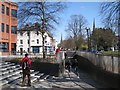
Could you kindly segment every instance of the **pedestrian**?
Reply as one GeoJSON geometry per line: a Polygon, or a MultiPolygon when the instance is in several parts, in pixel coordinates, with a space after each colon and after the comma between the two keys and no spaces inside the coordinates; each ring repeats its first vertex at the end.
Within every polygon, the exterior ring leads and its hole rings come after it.
{"type": "Polygon", "coordinates": [[[74,68],[76,73],[79,79],[79,73],[78,64],[78,60],[76,58],[74,61],[74,68]]]}
{"type": "Polygon", "coordinates": [[[78,67],[78,62],[76,58],[74,61],[74,68],[77,73],[78,67]]]}
{"type": "Polygon", "coordinates": [[[56,56],[57,57],[60,52],[60,50],[59,46],[56,50],[56,54],[55,52],[56,56]]]}
{"type": "Polygon", "coordinates": [[[30,75],[31,61],[28,57],[28,54],[26,53],[24,58],[22,60],[22,69],[23,75],[22,82],[22,86],[24,86],[25,84],[25,80],[27,74],[28,80],[28,84],[26,85],[30,86],[31,86],[31,80],[30,75]]]}
{"type": "Polygon", "coordinates": [[[61,61],[60,56],[60,50],[59,46],[56,50],[56,53],[55,54],[57,62],[60,63],[60,59],[61,61]]]}
{"type": "Polygon", "coordinates": [[[64,57],[65,55],[65,59],[67,59],[67,53],[65,51],[64,57]]]}
{"type": "Polygon", "coordinates": [[[71,71],[71,60],[68,60],[66,63],[66,67],[70,73],[71,71]]]}

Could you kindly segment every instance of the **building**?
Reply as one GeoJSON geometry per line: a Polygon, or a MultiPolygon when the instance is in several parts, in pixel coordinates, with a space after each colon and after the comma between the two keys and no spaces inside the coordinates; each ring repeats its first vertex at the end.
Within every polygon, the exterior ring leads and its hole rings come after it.
{"type": "MultiPolygon", "coordinates": [[[[42,45],[43,47],[42,43],[43,39],[42,41],[42,33],[34,30],[28,31],[30,30],[19,30],[17,33],[17,49],[16,47],[17,51],[18,52],[16,53],[21,55],[25,53],[29,53],[38,55],[42,55],[43,50],[42,45]]],[[[51,54],[55,53],[56,44],[56,40],[54,39],[53,38],[48,31],[45,31],[44,36],[44,40],[45,52],[48,54],[52,53],[51,54]]]]}
{"type": "Polygon", "coordinates": [[[17,13],[18,5],[16,3],[12,2],[8,2],[10,1],[6,2],[0,2],[0,53],[2,56],[7,55],[9,55],[14,54],[14,53],[16,50],[17,32],[16,34],[17,30],[17,13]]]}

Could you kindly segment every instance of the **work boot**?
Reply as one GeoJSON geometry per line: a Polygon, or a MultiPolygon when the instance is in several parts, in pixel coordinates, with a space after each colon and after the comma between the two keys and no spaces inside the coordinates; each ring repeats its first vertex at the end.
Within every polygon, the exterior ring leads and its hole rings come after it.
{"type": "Polygon", "coordinates": [[[31,86],[31,81],[29,79],[28,82],[27,86],[31,86]]]}
{"type": "Polygon", "coordinates": [[[29,84],[28,82],[27,86],[31,86],[30,82],[29,84]]]}
{"type": "Polygon", "coordinates": [[[22,86],[21,84],[22,87],[25,86],[25,82],[22,82],[22,86]]]}

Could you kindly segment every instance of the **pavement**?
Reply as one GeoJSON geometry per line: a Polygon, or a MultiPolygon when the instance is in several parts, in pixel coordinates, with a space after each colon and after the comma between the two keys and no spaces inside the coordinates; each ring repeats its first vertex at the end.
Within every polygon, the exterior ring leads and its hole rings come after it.
{"type": "Polygon", "coordinates": [[[1,62],[0,65],[0,89],[5,90],[20,90],[18,89],[27,90],[25,89],[34,90],[39,89],[46,90],[50,89],[55,90],[53,89],[57,90],[72,89],[85,90],[92,89],[97,90],[101,88],[106,88],[106,89],[108,88],[104,86],[99,84],[93,80],[92,79],[88,74],[80,70],[76,71],[73,69],[72,68],[70,73],[67,69],[66,69],[63,75],[62,75],[58,77],[53,76],[44,74],[45,73],[41,73],[37,71],[31,70],[31,86],[28,86],[26,85],[22,87],[21,85],[22,83],[21,84],[22,79],[21,68],[20,66],[9,62],[1,62]],[[75,73],[79,73],[78,75],[75,73]]]}

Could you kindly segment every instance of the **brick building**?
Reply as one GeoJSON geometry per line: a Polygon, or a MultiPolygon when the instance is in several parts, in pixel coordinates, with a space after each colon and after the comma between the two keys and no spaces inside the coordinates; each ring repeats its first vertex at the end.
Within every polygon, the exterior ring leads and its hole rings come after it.
{"type": "Polygon", "coordinates": [[[0,55],[4,56],[5,55],[9,55],[13,54],[16,50],[17,34],[17,11],[18,7],[17,3],[11,2],[0,2],[0,55]]]}

